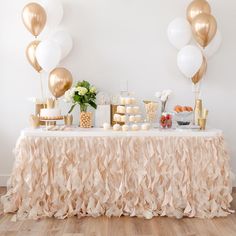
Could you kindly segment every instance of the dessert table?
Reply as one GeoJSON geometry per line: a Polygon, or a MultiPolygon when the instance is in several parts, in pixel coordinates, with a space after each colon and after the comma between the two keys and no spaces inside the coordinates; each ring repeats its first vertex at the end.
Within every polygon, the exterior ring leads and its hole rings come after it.
{"type": "Polygon", "coordinates": [[[85,216],[97,217],[104,214],[109,217],[122,215],[144,217],[149,219],[155,216],[167,216],[179,218],[188,217],[208,218],[226,216],[232,212],[230,208],[232,184],[229,156],[226,149],[222,131],[216,130],[199,131],[195,130],[160,130],[156,129],[148,131],[124,132],[107,131],[100,129],[84,129],[74,128],[73,130],[63,131],[47,131],[40,129],[35,130],[29,129],[23,130],[15,148],[15,161],[13,170],[9,180],[7,194],[1,198],[5,213],[16,213],[17,219],[38,219],[44,217],[55,217],[61,219],[76,215],[80,217],[85,216]]]}

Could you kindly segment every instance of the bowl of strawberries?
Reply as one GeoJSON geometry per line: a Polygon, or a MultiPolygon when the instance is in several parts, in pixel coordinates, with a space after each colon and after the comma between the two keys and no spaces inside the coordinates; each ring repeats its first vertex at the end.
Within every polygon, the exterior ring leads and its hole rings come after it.
{"type": "Polygon", "coordinates": [[[190,125],[190,124],[193,119],[193,108],[189,106],[182,106],[178,105],[174,107],[175,115],[175,119],[177,123],[179,126],[183,126],[190,125]]]}
{"type": "Polygon", "coordinates": [[[173,124],[172,119],[172,115],[167,113],[163,113],[160,119],[160,126],[163,128],[171,128],[172,126],[172,122],[173,124]]]}

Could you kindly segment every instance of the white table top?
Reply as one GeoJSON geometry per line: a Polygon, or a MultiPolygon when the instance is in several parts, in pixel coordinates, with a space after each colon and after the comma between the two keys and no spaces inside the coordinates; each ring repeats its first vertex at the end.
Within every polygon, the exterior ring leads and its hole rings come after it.
{"type": "Polygon", "coordinates": [[[176,136],[183,137],[181,136],[198,137],[211,137],[218,136],[222,135],[222,131],[217,129],[211,129],[203,131],[198,130],[176,129],[154,129],[147,131],[128,131],[128,132],[108,130],[108,131],[101,129],[103,128],[99,128],[83,129],[74,127],[72,130],[62,131],[47,131],[43,128],[35,129],[28,128],[23,130],[21,133],[22,136],[33,137],[111,137],[133,137],[141,136],[139,137],[168,136],[176,136]]]}

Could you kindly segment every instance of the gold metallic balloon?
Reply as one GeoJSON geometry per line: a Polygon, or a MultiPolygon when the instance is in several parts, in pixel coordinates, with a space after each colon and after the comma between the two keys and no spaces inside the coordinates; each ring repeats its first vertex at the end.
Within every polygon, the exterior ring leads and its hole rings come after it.
{"type": "Polygon", "coordinates": [[[192,22],[196,16],[202,13],[212,14],[211,13],[211,8],[209,4],[206,0],[195,0],[191,3],[190,4],[187,9],[187,18],[190,23],[191,25],[192,23],[192,22]]]}
{"type": "Polygon", "coordinates": [[[22,12],[22,19],[25,26],[32,34],[36,37],[41,33],[45,26],[47,18],[46,12],[42,6],[36,3],[28,3],[24,8],[22,12]]]}
{"type": "Polygon", "coordinates": [[[58,98],[64,95],[66,91],[70,89],[72,85],[73,80],[72,75],[67,69],[63,68],[55,68],[50,74],[49,76],[48,85],[51,92],[56,98],[58,98]]]}
{"type": "Polygon", "coordinates": [[[205,57],[203,55],[203,62],[200,69],[199,70],[192,78],[192,82],[195,84],[197,84],[203,77],[206,72],[207,68],[207,62],[205,57]]]}
{"type": "Polygon", "coordinates": [[[32,42],[31,42],[26,49],[26,56],[29,62],[37,72],[40,72],[42,69],[40,65],[39,65],[37,60],[36,57],[36,51],[38,44],[39,46],[40,41],[36,40],[32,42]]]}
{"type": "Polygon", "coordinates": [[[195,40],[204,48],[210,43],[216,34],[217,30],[217,23],[214,17],[211,15],[204,13],[203,13],[195,17],[195,18],[192,23],[192,29],[195,40]]]}

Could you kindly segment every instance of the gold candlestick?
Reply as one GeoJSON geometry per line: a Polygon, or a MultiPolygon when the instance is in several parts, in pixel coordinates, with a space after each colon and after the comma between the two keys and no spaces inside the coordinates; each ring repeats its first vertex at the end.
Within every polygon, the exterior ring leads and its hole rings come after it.
{"type": "Polygon", "coordinates": [[[199,125],[199,118],[203,117],[202,116],[202,101],[201,99],[197,99],[195,104],[194,115],[194,123],[195,125],[199,125]]]}
{"type": "Polygon", "coordinates": [[[66,126],[72,126],[73,122],[73,115],[69,114],[65,116],[64,117],[64,122],[66,126]]]}
{"type": "Polygon", "coordinates": [[[199,127],[200,125],[200,130],[205,130],[206,128],[206,121],[208,121],[204,118],[199,118],[198,121],[199,127]]]}
{"type": "Polygon", "coordinates": [[[39,116],[33,115],[31,115],[29,119],[30,125],[31,127],[35,129],[39,127],[40,125],[40,120],[39,116]]]}
{"type": "Polygon", "coordinates": [[[202,118],[207,119],[207,118],[209,111],[206,109],[203,110],[203,114],[202,118]]]}

